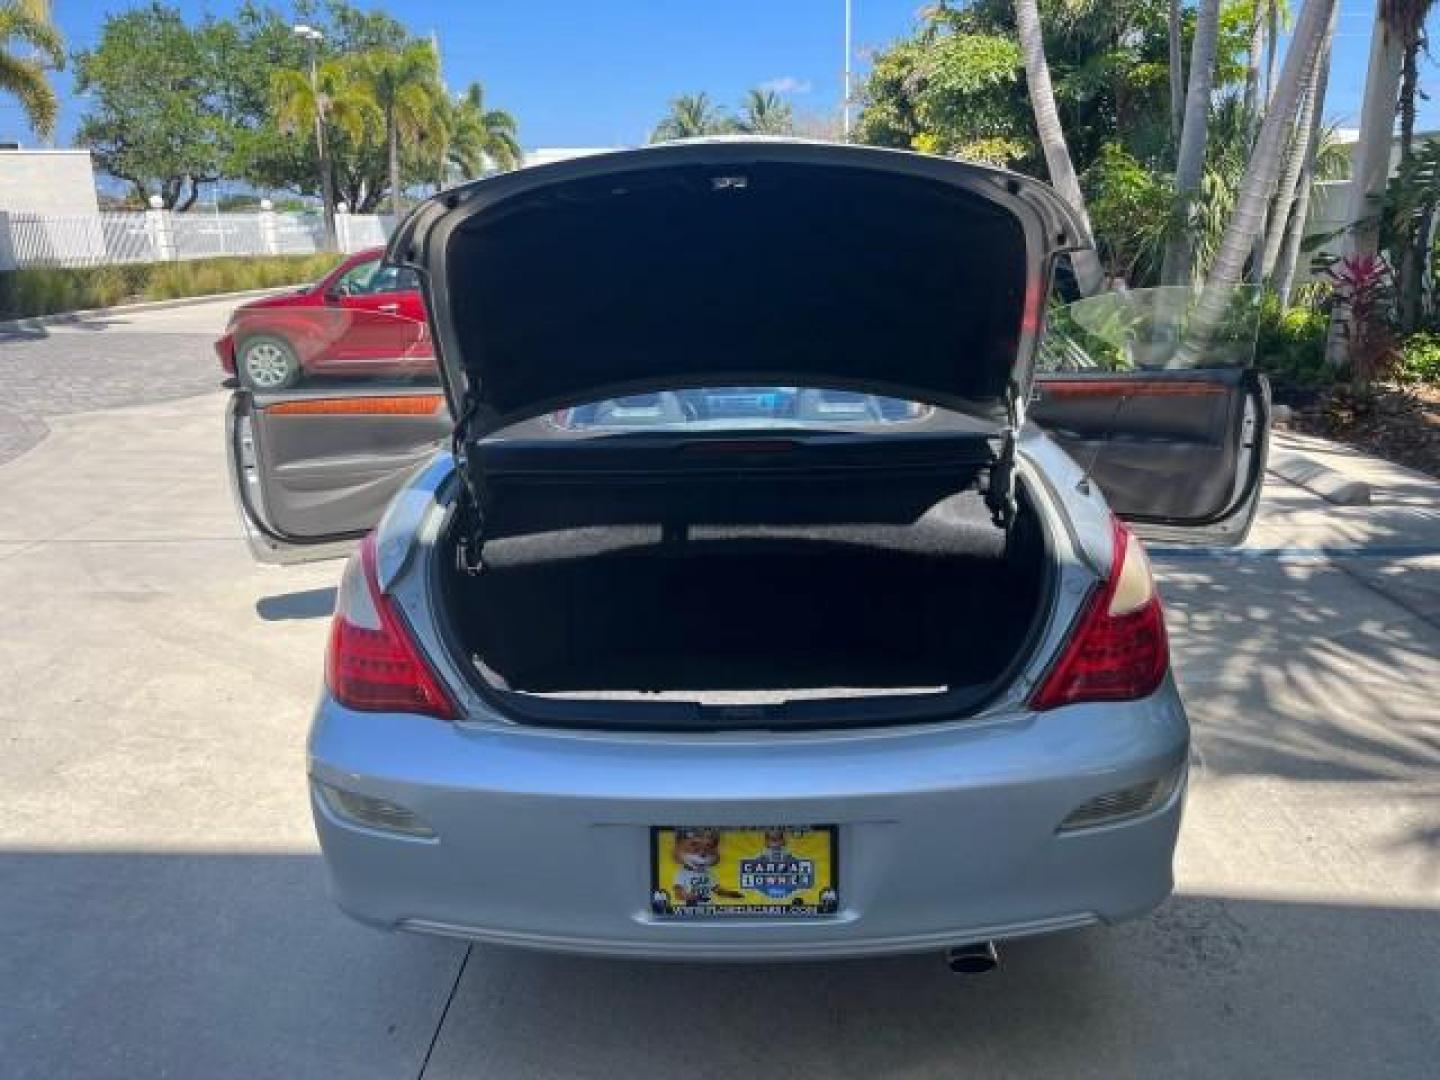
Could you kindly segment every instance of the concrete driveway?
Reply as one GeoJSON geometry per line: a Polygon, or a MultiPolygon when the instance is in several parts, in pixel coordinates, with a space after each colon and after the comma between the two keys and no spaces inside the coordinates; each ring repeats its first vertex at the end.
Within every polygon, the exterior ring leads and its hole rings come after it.
{"type": "MultiPolygon", "coordinates": [[[[1173,900],[1142,922],[1008,946],[999,973],[971,982],[948,975],[938,957],[762,969],[579,961],[377,933],[352,925],[329,906],[307,814],[303,743],[338,566],[266,569],[250,563],[229,509],[220,426],[224,394],[212,393],[73,415],[54,402],[37,411],[49,435],[0,469],[0,688],[0,1073],[8,1077],[364,1077],[741,1075],[886,1076],[1427,1076],[1440,1056],[1440,484],[1318,444],[1302,446],[1378,483],[1374,507],[1338,509],[1283,481],[1271,481],[1258,534],[1242,554],[1159,553],[1178,669],[1196,725],[1195,769],[1173,900]]],[[[48,362],[18,350],[53,348],[59,334],[0,344],[0,372],[48,362]]],[[[183,378],[214,385],[212,358],[165,359],[183,378]]]]}

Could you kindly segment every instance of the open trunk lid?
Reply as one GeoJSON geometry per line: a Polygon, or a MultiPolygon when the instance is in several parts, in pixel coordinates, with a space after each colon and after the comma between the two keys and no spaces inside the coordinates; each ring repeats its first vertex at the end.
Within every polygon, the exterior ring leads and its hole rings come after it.
{"type": "Polygon", "coordinates": [[[470,439],[563,406],[662,390],[708,386],[805,386],[847,389],[928,403],[1013,430],[1028,390],[1053,259],[1080,235],[1068,206],[1047,186],[1003,170],[911,153],[832,144],[719,140],[681,143],[595,156],[509,173],[437,195],[412,213],[390,241],[388,258],[421,272],[451,408],[470,439]]]}

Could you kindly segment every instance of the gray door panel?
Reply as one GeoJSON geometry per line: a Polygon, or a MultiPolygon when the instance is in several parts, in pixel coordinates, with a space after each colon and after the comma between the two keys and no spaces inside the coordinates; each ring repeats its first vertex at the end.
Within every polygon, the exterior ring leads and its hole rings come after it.
{"type": "Polygon", "coordinates": [[[1268,445],[1269,393],[1264,377],[1243,367],[1190,370],[1046,373],[1037,379],[1028,413],[1087,471],[1118,515],[1137,524],[1142,534],[1171,540],[1232,544],[1243,541],[1258,503],[1268,445]]]}
{"type": "Polygon", "coordinates": [[[343,393],[308,390],[259,395],[243,390],[235,391],[229,412],[228,431],[233,483],[253,552],[264,561],[291,562],[337,555],[377,523],[388,504],[413,471],[430,460],[449,434],[452,424],[442,394],[433,386],[419,387],[345,389],[343,393]]]}

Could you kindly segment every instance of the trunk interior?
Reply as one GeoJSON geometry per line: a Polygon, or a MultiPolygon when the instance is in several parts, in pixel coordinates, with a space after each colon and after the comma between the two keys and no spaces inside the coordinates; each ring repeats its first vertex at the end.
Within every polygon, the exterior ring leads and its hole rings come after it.
{"type": "Polygon", "coordinates": [[[980,492],[932,490],[917,508],[911,491],[899,520],[780,524],[668,519],[556,527],[488,540],[480,573],[471,576],[447,566],[441,588],[456,639],[482,680],[512,707],[535,706],[560,723],[571,698],[604,699],[608,709],[674,703],[795,710],[841,697],[867,723],[898,703],[940,705],[947,715],[980,704],[1003,680],[1026,650],[1046,606],[1049,561],[1043,532],[1021,486],[1021,515],[1008,535],[993,524],[980,492]]]}

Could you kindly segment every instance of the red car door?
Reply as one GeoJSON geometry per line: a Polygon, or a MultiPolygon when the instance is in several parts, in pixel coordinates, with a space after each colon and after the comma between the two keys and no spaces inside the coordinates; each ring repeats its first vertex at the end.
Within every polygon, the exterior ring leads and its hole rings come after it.
{"type": "Polygon", "coordinates": [[[339,279],[327,300],[343,312],[337,337],[329,351],[327,366],[348,370],[373,374],[410,374],[433,367],[423,304],[413,272],[381,265],[379,258],[355,265],[339,279]]]}

